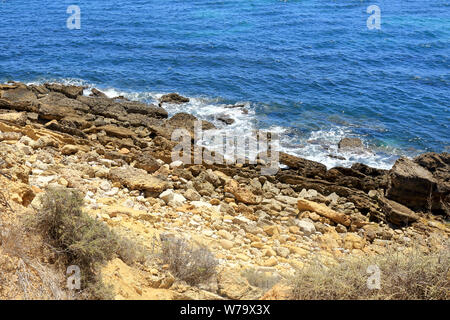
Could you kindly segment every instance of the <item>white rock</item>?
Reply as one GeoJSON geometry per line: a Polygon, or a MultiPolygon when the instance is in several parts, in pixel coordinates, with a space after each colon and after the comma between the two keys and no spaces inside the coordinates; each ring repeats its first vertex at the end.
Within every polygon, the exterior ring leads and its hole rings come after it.
{"type": "Polygon", "coordinates": [[[111,183],[108,181],[103,181],[99,186],[100,189],[104,191],[110,191],[112,186],[111,187],[111,183]]]}
{"type": "Polygon", "coordinates": [[[170,164],[170,168],[172,169],[177,168],[183,166],[183,162],[179,160],[175,161],[171,163],[170,164]]]}
{"type": "Polygon", "coordinates": [[[316,230],[314,224],[308,221],[302,220],[298,220],[296,223],[296,224],[305,235],[309,235],[314,233],[316,230]]]}

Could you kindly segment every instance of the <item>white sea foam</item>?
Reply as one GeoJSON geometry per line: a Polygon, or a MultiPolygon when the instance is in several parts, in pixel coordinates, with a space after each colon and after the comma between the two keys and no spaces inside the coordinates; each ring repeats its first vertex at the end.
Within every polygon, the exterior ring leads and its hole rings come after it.
{"type": "MultiPolygon", "coordinates": [[[[348,167],[357,162],[363,163],[373,167],[385,169],[390,169],[400,153],[398,150],[385,150],[373,148],[364,137],[354,135],[350,127],[336,126],[321,130],[313,131],[303,136],[296,130],[275,125],[268,127],[263,130],[277,134],[280,140],[280,151],[325,164],[329,168],[339,166],[348,167]],[[338,149],[338,142],[345,137],[357,137],[361,139],[366,147],[364,151],[356,152],[344,152],[338,149]]],[[[212,122],[219,129],[215,132],[222,135],[233,136],[238,139],[251,138],[258,129],[258,114],[254,105],[249,102],[236,102],[236,105],[244,105],[244,108],[229,108],[229,105],[223,104],[221,99],[217,98],[195,97],[190,97],[190,102],[183,104],[163,104],[170,117],[180,112],[192,114],[200,119],[212,122]],[[228,125],[217,119],[219,115],[225,115],[235,121],[228,125]]],[[[131,92],[100,86],[81,80],[68,78],[68,79],[36,81],[32,84],[40,84],[46,82],[56,82],[68,85],[80,85],[85,86],[84,95],[89,95],[94,87],[99,89],[111,98],[123,96],[131,100],[142,101],[148,103],[158,104],[159,97],[167,93],[155,92],[131,92]]],[[[204,140],[199,143],[213,150],[219,151],[208,141],[204,140]]],[[[251,159],[256,155],[250,155],[251,159]]],[[[257,150],[260,152],[265,150],[257,150]]]]}

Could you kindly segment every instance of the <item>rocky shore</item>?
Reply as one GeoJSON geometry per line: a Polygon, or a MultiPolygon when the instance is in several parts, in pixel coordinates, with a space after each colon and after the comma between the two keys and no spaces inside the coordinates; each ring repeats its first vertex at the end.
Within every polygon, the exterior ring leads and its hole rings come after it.
{"type": "MultiPolygon", "coordinates": [[[[331,266],[343,257],[377,255],[392,247],[400,251],[413,247],[431,251],[448,248],[450,204],[450,153],[425,153],[413,159],[400,158],[390,170],[383,170],[356,163],[350,168],[338,167],[327,170],[322,164],[280,152],[280,163],[287,167],[270,176],[259,175],[264,163],[236,165],[185,165],[170,158],[175,143],[169,139],[175,129],[184,128],[193,133],[196,117],[186,113],[179,113],[170,118],[164,108],[167,103],[186,103],[187,99],[175,94],[162,97],[159,106],[128,100],[122,97],[110,98],[95,88],[90,96],[83,96],[83,87],[56,84],[28,85],[20,83],[0,84],[0,193],[0,229],[3,238],[0,253],[0,268],[7,277],[0,284],[0,298],[24,298],[17,276],[22,264],[35,258],[46,268],[52,269],[52,258],[45,249],[33,248],[25,258],[8,253],[5,248],[6,226],[14,223],[18,212],[31,216],[39,205],[40,195],[53,186],[78,189],[84,194],[84,209],[89,215],[146,246],[167,237],[183,238],[208,247],[218,261],[217,272],[213,278],[198,286],[192,286],[175,278],[164,264],[158,264],[156,260],[130,265],[118,258],[111,260],[102,270],[104,281],[113,285],[116,299],[246,299],[278,298],[279,286],[289,287],[287,280],[298,269],[317,261],[331,266]],[[276,288],[255,285],[247,275],[246,270],[264,273],[276,288]]],[[[32,285],[49,287],[35,271],[32,285]]],[[[212,123],[203,120],[203,129],[215,128],[212,123]]],[[[23,240],[33,242],[25,234],[23,240]]],[[[47,298],[56,298],[49,292],[47,298]]]]}

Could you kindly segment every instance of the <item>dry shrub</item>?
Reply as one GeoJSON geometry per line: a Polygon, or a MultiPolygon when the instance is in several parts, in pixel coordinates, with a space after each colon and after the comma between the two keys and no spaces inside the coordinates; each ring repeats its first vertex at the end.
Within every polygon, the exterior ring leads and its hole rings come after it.
{"type": "Polygon", "coordinates": [[[293,298],[304,300],[356,300],[361,299],[398,300],[448,300],[450,296],[450,253],[448,249],[437,252],[427,253],[417,249],[400,252],[390,249],[384,254],[369,257],[347,258],[333,267],[325,267],[319,263],[312,264],[298,271],[293,281],[293,298]],[[372,276],[366,269],[371,265],[376,265],[380,271],[380,289],[369,289],[367,285],[368,278],[372,276]]]}
{"type": "Polygon", "coordinates": [[[173,275],[191,285],[195,285],[210,279],[216,272],[216,267],[218,263],[214,256],[208,248],[203,246],[195,246],[183,239],[169,238],[163,240],[161,244],[161,258],[164,263],[169,265],[169,268],[173,275]]]}
{"type": "Polygon", "coordinates": [[[281,280],[281,276],[277,274],[273,274],[268,272],[263,272],[259,270],[252,268],[248,269],[247,269],[242,272],[242,276],[246,278],[248,281],[250,285],[260,288],[264,290],[268,290],[270,289],[281,280]]]}
{"type": "Polygon", "coordinates": [[[145,246],[141,244],[137,241],[126,237],[121,237],[119,240],[117,254],[122,261],[129,265],[132,265],[136,263],[144,264],[148,261],[150,254],[149,250],[145,246]]]}
{"type": "Polygon", "coordinates": [[[110,299],[112,295],[109,288],[106,288],[98,275],[98,266],[111,259],[117,250],[119,239],[105,224],[93,219],[88,215],[82,211],[83,198],[80,192],[72,189],[58,188],[51,188],[41,197],[41,208],[34,217],[31,224],[42,234],[46,242],[55,249],[68,265],[78,265],[81,270],[82,282],[84,289],[81,295],[83,298],[96,299],[110,299]]]}

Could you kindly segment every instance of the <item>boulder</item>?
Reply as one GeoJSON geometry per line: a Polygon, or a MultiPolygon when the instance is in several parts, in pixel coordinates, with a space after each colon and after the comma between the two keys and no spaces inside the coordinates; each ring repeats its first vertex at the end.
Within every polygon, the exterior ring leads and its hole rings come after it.
{"type": "Polygon", "coordinates": [[[350,218],[344,214],[335,211],[327,207],[326,205],[317,203],[307,200],[303,199],[299,199],[297,203],[298,208],[300,212],[305,211],[310,211],[315,212],[320,215],[325,217],[335,222],[335,223],[339,223],[345,226],[349,226],[351,222],[350,218]]]}
{"type": "Polygon", "coordinates": [[[159,178],[149,175],[146,171],[130,167],[122,167],[120,168],[114,168],[110,170],[109,175],[110,180],[114,182],[118,182],[132,190],[140,190],[145,192],[150,195],[158,195],[166,189],[167,189],[167,182],[159,178]]]}
{"type": "Polygon", "coordinates": [[[71,85],[68,86],[56,83],[46,83],[45,86],[48,90],[61,93],[68,97],[68,98],[75,99],[79,96],[83,95],[83,90],[85,89],[81,86],[77,86],[71,85]]]}
{"type": "Polygon", "coordinates": [[[169,94],[163,95],[159,100],[161,104],[164,103],[179,104],[186,103],[190,101],[190,99],[182,96],[176,93],[171,93],[169,94]]]}
{"type": "Polygon", "coordinates": [[[339,141],[338,146],[339,149],[354,149],[363,148],[363,146],[362,141],[358,138],[344,138],[339,141]]]}
{"type": "Polygon", "coordinates": [[[279,159],[280,163],[285,165],[289,167],[290,169],[297,170],[299,174],[308,177],[322,176],[326,174],[327,168],[326,166],[320,163],[302,158],[287,154],[283,152],[279,152],[279,159]]]}
{"type": "Polygon", "coordinates": [[[388,188],[386,194],[387,198],[391,199],[408,207],[415,211],[430,211],[442,214],[450,215],[450,153],[444,153],[440,154],[434,153],[426,153],[412,160],[405,158],[398,159],[389,173],[388,188]]]}

